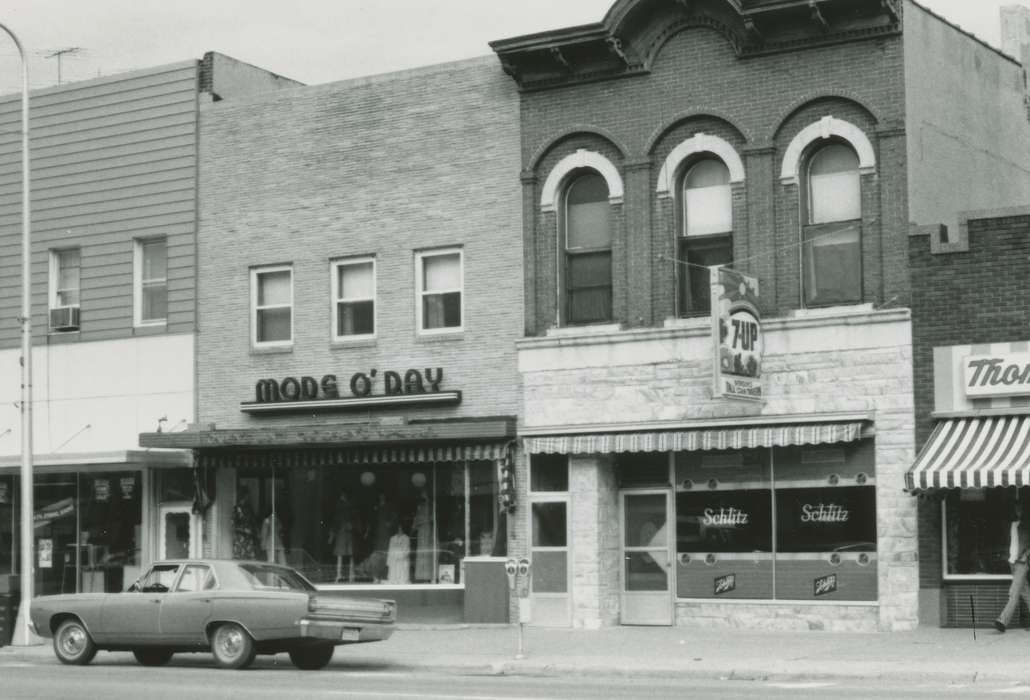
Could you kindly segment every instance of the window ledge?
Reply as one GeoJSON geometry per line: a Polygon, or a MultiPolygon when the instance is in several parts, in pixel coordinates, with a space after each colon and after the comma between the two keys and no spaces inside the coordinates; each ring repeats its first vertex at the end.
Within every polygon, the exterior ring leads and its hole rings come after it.
{"type": "Polygon", "coordinates": [[[361,337],[363,338],[347,339],[335,338],[330,341],[330,350],[342,350],[356,348],[361,348],[374,347],[378,342],[376,337],[361,337]]]}
{"type": "Polygon", "coordinates": [[[251,346],[250,351],[250,355],[263,355],[286,354],[293,353],[294,349],[292,344],[287,346],[259,347],[251,346]]]}
{"type": "Polygon", "coordinates": [[[837,317],[847,315],[855,315],[868,314],[875,311],[873,303],[859,303],[857,304],[851,304],[824,306],[790,310],[788,318],[798,318],[796,319],[831,317],[837,317]]]}
{"type": "Polygon", "coordinates": [[[143,336],[167,333],[167,323],[154,324],[138,325],[133,327],[133,334],[137,336],[143,336]]]}
{"type": "Polygon", "coordinates": [[[546,334],[547,337],[584,337],[606,335],[619,332],[624,329],[621,323],[606,323],[604,324],[596,324],[574,325],[548,328],[546,334]]]}
{"type": "Polygon", "coordinates": [[[667,317],[662,324],[664,328],[682,329],[707,328],[711,327],[711,316],[692,316],[690,317],[667,317]]]}
{"type": "Polygon", "coordinates": [[[419,343],[431,343],[446,342],[461,341],[465,339],[465,330],[461,330],[452,332],[429,334],[416,334],[415,340],[419,343]]]}

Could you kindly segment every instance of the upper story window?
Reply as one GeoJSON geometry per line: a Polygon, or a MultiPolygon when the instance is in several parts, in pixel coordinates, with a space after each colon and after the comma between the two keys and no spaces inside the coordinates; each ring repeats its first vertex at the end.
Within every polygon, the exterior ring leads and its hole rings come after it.
{"type": "Polygon", "coordinates": [[[568,186],[564,198],[564,261],[565,321],[572,324],[608,321],[612,319],[612,218],[607,181],[596,171],[588,171],[575,177],[568,186]]]}
{"type": "Polygon", "coordinates": [[[729,169],[721,159],[705,156],[691,165],[684,174],[681,193],[682,211],[682,232],[680,237],[678,257],[682,264],[678,265],[679,307],[681,315],[707,315],[710,311],[710,289],[709,274],[705,267],[732,263],[732,194],[729,169]]]}
{"type": "Polygon", "coordinates": [[[134,325],[139,326],[164,324],[167,319],[168,293],[167,274],[167,242],[165,238],[143,239],[135,241],[134,262],[134,325]]]}
{"type": "Polygon", "coordinates": [[[463,327],[463,256],[461,248],[431,250],[416,253],[417,317],[417,327],[420,333],[431,334],[460,331],[463,327]]]}
{"type": "Polygon", "coordinates": [[[375,335],[376,274],[374,258],[364,257],[331,262],[334,314],[334,338],[338,340],[368,338],[375,335]]]}
{"type": "Polygon", "coordinates": [[[861,214],[861,188],[858,153],[849,145],[835,140],[813,151],[807,161],[805,184],[805,225],[803,229],[803,279],[805,306],[815,306],[860,302],[862,298],[861,214]]]}
{"type": "Polygon", "coordinates": [[[292,269],[289,265],[251,269],[252,342],[254,346],[278,346],[291,345],[293,338],[293,294],[292,269]]]}
{"type": "Polygon", "coordinates": [[[80,281],[81,255],[78,248],[51,251],[50,300],[50,308],[78,307],[80,303],[80,281]]]}

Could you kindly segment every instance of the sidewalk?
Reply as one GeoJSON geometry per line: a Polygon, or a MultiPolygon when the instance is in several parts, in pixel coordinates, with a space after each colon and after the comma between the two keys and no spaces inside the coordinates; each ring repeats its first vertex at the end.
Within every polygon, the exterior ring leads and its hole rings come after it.
{"type": "MultiPolygon", "coordinates": [[[[676,628],[619,627],[599,630],[525,628],[525,658],[516,660],[517,628],[506,626],[455,626],[401,627],[390,640],[382,643],[348,646],[338,650],[331,667],[462,674],[651,676],[768,680],[878,679],[964,683],[1009,681],[1030,683],[1030,667],[1025,663],[1030,649],[1030,633],[1016,628],[1003,635],[990,630],[978,630],[975,642],[971,630],[922,629],[912,632],[857,634],[814,632],[796,633],[676,628]]],[[[0,661],[55,661],[48,641],[44,647],[0,647],[0,661]]]]}

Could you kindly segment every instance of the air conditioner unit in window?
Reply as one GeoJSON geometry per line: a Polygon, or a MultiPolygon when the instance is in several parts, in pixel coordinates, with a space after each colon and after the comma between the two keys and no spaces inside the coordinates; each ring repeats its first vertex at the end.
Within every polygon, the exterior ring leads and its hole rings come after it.
{"type": "Polygon", "coordinates": [[[80,308],[77,306],[61,307],[50,309],[50,329],[56,331],[67,331],[78,330],[80,326],[80,308]]]}

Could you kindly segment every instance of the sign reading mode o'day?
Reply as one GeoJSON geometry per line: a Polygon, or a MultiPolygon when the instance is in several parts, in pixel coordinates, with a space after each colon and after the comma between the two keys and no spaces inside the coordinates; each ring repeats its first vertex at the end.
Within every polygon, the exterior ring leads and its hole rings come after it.
{"type": "Polygon", "coordinates": [[[969,397],[981,397],[1030,395],[1030,353],[998,353],[994,354],[966,356],[962,360],[965,394],[969,397]]]}

